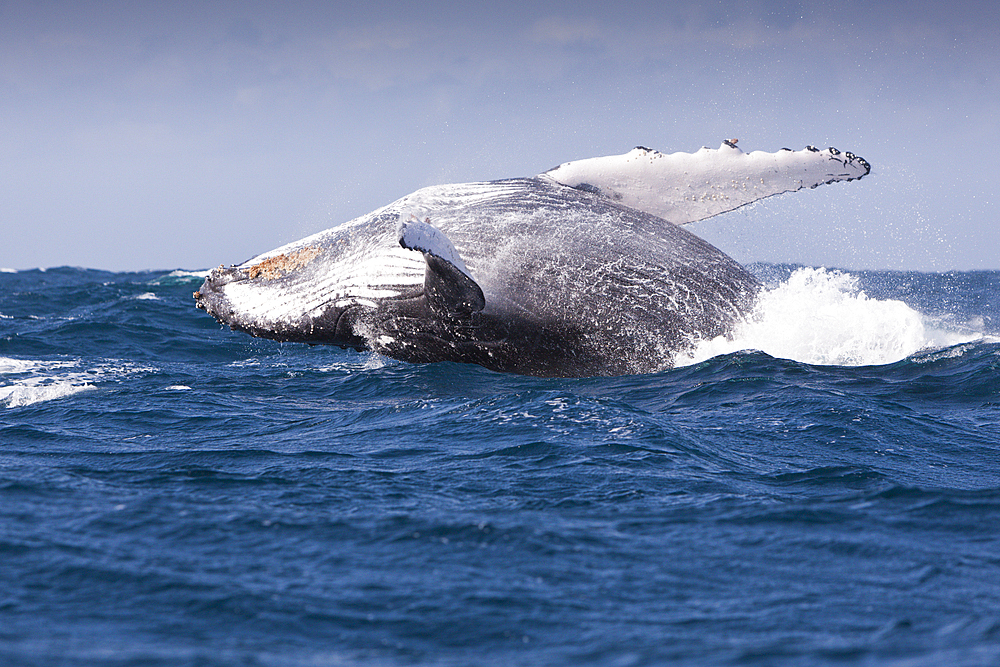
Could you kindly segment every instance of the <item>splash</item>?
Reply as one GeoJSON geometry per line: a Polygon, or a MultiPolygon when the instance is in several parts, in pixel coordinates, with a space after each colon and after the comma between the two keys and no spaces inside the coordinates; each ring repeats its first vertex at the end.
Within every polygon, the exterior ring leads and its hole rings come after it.
{"type": "Polygon", "coordinates": [[[701,342],[689,355],[678,356],[676,366],[690,365],[718,355],[751,349],[761,351],[774,357],[821,365],[861,366],[895,363],[923,349],[951,346],[979,338],[975,335],[955,333],[934,328],[924,316],[901,301],[869,298],[858,286],[857,278],[848,273],[823,269],[803,268],[797,270],[783,283],[762,293],[754,310],[729,338],[719,337],[701,342]]]}

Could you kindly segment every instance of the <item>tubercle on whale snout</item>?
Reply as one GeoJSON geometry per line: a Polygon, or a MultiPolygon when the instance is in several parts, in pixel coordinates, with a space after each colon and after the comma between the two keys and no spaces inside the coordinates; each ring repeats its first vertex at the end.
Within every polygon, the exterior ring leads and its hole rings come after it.
{"type": "Polygon", "coordinates": [[[295,251],[270,257],[248,267],[221,265],[210,272],[201,289],[193,293],[197,307],[211,313],[205,302],[207,295],[201,291],[207,289],[216,294],[226,285],[233,282],[248,281],[266,282],[276,280],[305,267],[321,254],[321,248],[308,246],[295,251]]]}
{"type": "Polygon", "coordinates": [[[221,298],[221,287],[239,278],[240,269],[233,267],[227,269],[223,264],[211,271],[199,289],[192,294],[196,302],[196,307],[212,315],[221,322],[222,318],[212,305],[212,297],[221,298]]]}

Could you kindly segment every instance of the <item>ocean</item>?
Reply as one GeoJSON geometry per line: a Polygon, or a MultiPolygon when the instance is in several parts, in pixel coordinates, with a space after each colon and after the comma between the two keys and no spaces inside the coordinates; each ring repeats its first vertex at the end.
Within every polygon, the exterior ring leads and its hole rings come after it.
{"type": "Polygon", "coordinates": [[[365,353],[260,340],[229,331],[193,306],[203,272],[116,273],[70,268],[0,272],[0,664],[117,666],[518,665],[1000,665],[1000,272],[849,272],[763,264],[750,267],[769,286],[754,317],[729,340],[706,341],[672,369],[651,375],[589,379],[537,379],[455,364],[409,365],[365,353]]]}

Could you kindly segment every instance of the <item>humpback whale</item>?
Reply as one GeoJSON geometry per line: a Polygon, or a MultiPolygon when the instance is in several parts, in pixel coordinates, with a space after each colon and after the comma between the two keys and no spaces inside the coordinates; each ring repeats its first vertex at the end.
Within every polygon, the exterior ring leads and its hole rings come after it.
{"type": "Polygon", "coordinates": [[[667,154],[639,146],[626,154],[567,162],[534,177],[425,187],[367,215],[231,266],[213,269],[195,295],[196,305],[235,330],[270,339],[369,350],[406,362],[466,361],[494,370],[537,376],[588,376],[637,374],[670,368],[677,353],[691,348],[698,340],[723,335],[751,308],[759,289],[758,281],[732,258],[681,227],[776,194],[861,178],[871,171],[867,160],[836,148],[744,152],[730,139],[716,149],[667,154]]]}

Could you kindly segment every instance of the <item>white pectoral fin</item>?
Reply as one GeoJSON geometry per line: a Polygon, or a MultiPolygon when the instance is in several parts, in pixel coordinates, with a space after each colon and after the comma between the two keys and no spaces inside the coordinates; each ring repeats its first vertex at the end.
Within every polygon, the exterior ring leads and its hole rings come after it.
{"type": "Polygon", "coordinates": [[[427,221],[421,221],[413,216],[405,220],[401,218],[397,230],[400,247],[423,253],[426,264],[424,291],[428,306],[439,316],[449,318],[461,318],[482,310],[485,306],[485,298],[481,288],[472,276],[457,250],[447,236],[427,221]]]}
{"type": "Polygon", "coordinates": [[[785,149],[772,153],[760,151],[745,153],[736,146],[734,141],[725,141],[718,149],[703,148],[695,153],[665,154],[641,146],[623,155],[594,158],[566,163],[541,175],[565,185],[605,196],[624,205],[656,215],[678,225],[702,220],[770,196],[839,181],[849,181],[861,178],[870,172],[870,164],[859,156],[832,148],[821,150],[810,146],[800,151],[785,149]]]}

